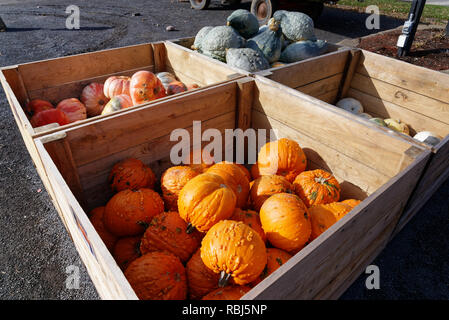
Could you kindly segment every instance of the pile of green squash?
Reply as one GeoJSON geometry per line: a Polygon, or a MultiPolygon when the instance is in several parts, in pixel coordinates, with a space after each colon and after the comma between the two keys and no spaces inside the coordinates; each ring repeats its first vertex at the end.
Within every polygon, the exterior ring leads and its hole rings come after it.
{"type": "Polygon", "coordinates": [[[226,26],[207,26],[200,29],[195,38],[192,48],[200,53],[223,62],[231,66],[251,72],[255,72],[321,55],[327,51],[328,44],[326,41],[317,39],[314,32],[314,24],[312,18],[303,13],[280,10],[276,11],[266,25],[260,26],[255,15],[244,9],[238,9],[228,16],[226,26]]]}

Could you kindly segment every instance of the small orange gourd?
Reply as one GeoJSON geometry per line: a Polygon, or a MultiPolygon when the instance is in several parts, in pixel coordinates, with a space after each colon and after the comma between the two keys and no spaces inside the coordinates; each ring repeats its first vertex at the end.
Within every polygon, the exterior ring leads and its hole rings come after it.
{"type": "Polygon", "coordinates": [[[334,202],[335,203],[324,204],[320,204],[312,206],[309,210],[311,221],[312,230],[311,235],[311,240],[313,240],[323,233],[325,231],[349,212],[352,210],[352,207],[344,203],[334,202]]]}
{"type": "Polygon", "coordinates": [[[250,191],[250,195],[252,204],[255,210],[259,211],[263,204],[268,198],[274,194],[279,193],[294,193],[294,189],[292,184],[284,177],[279,175],[265,175],[255,179],[250,191]]]}
{"type": "Polygon", "coordinates": [[[248,292],[252,289],[251,288],[247,286],[239,286],[235,285],[233,286],[228,286],[223,288],[219,288],[209,293],[202,298],[202,300],[240,300],[242,296],[243,296],[248,292]]]}
{"type": "Polygon", "coordinates": [[[142,188],[148,188],[153,189],[155,185],[156,177],[154,173],[151,168],[144,164],[141,160],[133,158],[129,158],[121,161],[115,164],[111,170],[108,178],[108,182],[113,192],[118,192],[123,190],[128,189],[134,190],[142,188]]]}
{"type": "Polygon", "coordinates": [[[114,259],[121,269],[124,271],[130,263],[136,259],[141,256],[140,247],[141,236],[140,235],[136,236],[126,237],[119,238],[115,244],[113,251],[113,255],[114,259]]]}
{"type": "Polygon", "coordinates": [[[199,172],[188,166],[174,166],[169,168],[162,174],[161,181],[161,185],[162,193],[167,212],[168,211],[178,211],[178,206],[177,204],[179,193],[186,183],[193,178],[199,174],[199,172]]]}

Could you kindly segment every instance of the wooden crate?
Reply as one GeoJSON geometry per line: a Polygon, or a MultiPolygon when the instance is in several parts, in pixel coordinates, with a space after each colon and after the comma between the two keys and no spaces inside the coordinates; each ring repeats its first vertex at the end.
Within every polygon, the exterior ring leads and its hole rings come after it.
{"type": "MultiPolygon", "coordinates": [[[[411,129],[411,134],[421,131],[432,131],[445,138],[437,145],[433,146],[422,143],[410,137],[385,128],[380,128],[389,134],[425,147],[432,152],[431,159],[416,188],[398,225],[395,234],[399,232],[404,226],[421,208],[432,195],[449,176],[449,75],[417,66],[394,59],[359,49],[348,50],[344,50],[331,55],[313,58],[295,66],[280,68],[265,76],[267,83],[277,85],[273,82],[298,90],[322,101],[324,106],[349,116],[355,121],[367,122],[333,105],[340,99],[346,97],[352,97],[358,99],[363,104],[365,111],[375,117],[388,118],[397,118],[408,124],[411,129]]],[[[262,75],[257,77],[262,80],[262,75]]]]}
{"type": "MultiPolygon", "coordinates": [[[[168,46],[163,42],[155,42],[93,52],[5,67],[0,69],[0,79],[16,122],[36,168],[53,200],[54,194],[42,170],[42,164],[36,150],[34,143],[35,138],[82,124],[121,114],[123,110],[110,114],[93,117],[74,123],[62,126],[55,123],[33,129],[24,109],[28,101],[38,98],[48,100],[55,105],[64,98],[79,97],[84,86],[92,82],[104,82],[109,76],[118,75],[125,75],[130,76],[137,71],[144,70],[155,72],[169,71],[176,75],[178,79],[188,84],[195,83],[202,87],[212,86],[241,76],[229,70],[224,70],[220,72],[207,71],[203,61],[192,58],[183,51],[175,47],[168,46]]],[[[186,93],[180,93],[157,100],[177,99],[186,93]]],[[[131,109],[140,108],[142,105],[131,107],[131,109]]]]}
{"type": "MultiPolygon", "coordinates": [[[[236,73],[245,75],[250,76],[257,74],[262,75],[269,75],[272,71],[277,70],[286,66],[293,66],[298,64],[304,61],[308,61],[309,59],[293,63],[286,64],[285,66],[277,67],[268,69],[253,73],[247,71],[239,68],[229,66],[229,65],[216,59],[211,58],[192,49],[191,48],[194,42],[195,37],[187,37],[185,38],[166,40],[167,45],[172,46],[178,48],[178,50],[183,51],[193,57],[197,57],[198,59],[206,61],[207,65],[214,70],[221,72],[224,70],[231,70],[236,73]]],[[[349,48],[339,45],[333,43],[329,43],[328,48],[323,55],[336,52],[340,50],[348,50],[349,48]]]]}
{"type": "Polygon", "coordinates": [[[193,121],[200,119],[202,132],[213,127],[223,133],[228,129],[277,129],[276,138],[286,137],[296,140],[303,148],[308,158],[308,169],[321,168],[331,171],[342,185],[342,199],[353,198],[363,199],[362,203],[244,296],[243,299],[330,299],[339,297],[385,246],[430,156],[430,151],[378,129],[353,120],[348,116],[320,106],[316,100],[293,89],[281,89],[261,81],[248,77],[200,90],[200,94],[187,93],[184,99],[163,101],[94,122],[71,127],[35,140],[47,177],[54,189],[59,210],[100,295],[103,299],[136,299],[136,296],[88,219],[86,213],[97,206],[105,204],[112,195],[107,184],[107,177],[114,163],[127,157],[136,157],[151,167],[160,179],[162,171],[172,165],[169,157],[170,147],[179,142],[170,140],[171,131],[181,127],[192,133],[193,121]]]}

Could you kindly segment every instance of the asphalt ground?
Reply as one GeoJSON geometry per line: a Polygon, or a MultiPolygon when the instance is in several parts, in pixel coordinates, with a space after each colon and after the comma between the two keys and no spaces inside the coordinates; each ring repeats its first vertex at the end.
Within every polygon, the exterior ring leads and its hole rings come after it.
{"type": "MultiPolygon", "coordinates": [[[[71,300],[99,298],[94,286],[37,173],[21,137],[3,90],[0,91],[0,299],[66,299],[71,300]],[[68,266],[80,267],[79,289],[66,289],[67,271],[68,266]]],[[[190,9],[189,3],[166,0],[148,1],[28,1],[0,0],[0,14],[8,28],[7,32],[0,33],[0,66],[4,66],[80,53],[141,43],[195,35],[200,28],[206,25],[222,25],[233,9],[221,6],[219,2],[213,2],[209,10],[197,11],[190,9]],[[64,12],[69,5],[79,5],[81,15],[80,30],[67,30],[64,25],[68,15],[64,12]],[[173,25],[177,31],[166,32],[167,25],[173,25]]],[[[366,274],[362,274],[340,299],[449,299],[449,239],[449,181],[446,181],[419,213],[385,249],[373,263],[380,268],[380,289],[369,290],[365,287],[366,274]]],[[[381,31],[365,29],[365,21],[368,15],[326,7],[316,26],[317,37],[333,42],[362,36],[381,31]]],[[[402,25],[403,21],[381,16],[380,30],[387,30],[402,25]]],[[[249,2],[244,2],[240,7],[249,8],[249,2]]]]}

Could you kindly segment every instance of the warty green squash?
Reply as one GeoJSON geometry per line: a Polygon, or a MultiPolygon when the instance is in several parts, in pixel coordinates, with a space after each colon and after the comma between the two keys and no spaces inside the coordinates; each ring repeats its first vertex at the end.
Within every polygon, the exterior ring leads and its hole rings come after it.
{"type": "Polygon", "coordinates": [[[279,60],[281,53],[282,47],[282,43],[281,39],[282,33],[280,27],[280,22],[272,17],[268,23],[268,27],[263,32],[248,40],[246,46],[247,48],[251,48],[255,50],[259,49],[263,54],[268,62],[272,63],[279,60]]]}
{"type": "Polygon", "coordinates": [[[242,48],[245,44],[245,39],[236,32],[233,27],[227,26],[218,26],[211,29],[206,35],[201,43],[201,49],[202,53],[208,56],[219,60],[226,63],[226,49],[233,48],[242,48]]]}
{"type": "Polygon", "coordinates": [[[322,40],[312,41],[308,40],[306,41],[302,41],[294,42],[288,45],[282,52],[280,56],[279,61],[287,63],[291,63],[318,56],[326,52],[328,45],[327,41],[322,40]]]}
{"type": "Polygon", "coordinates": [[[240,35],[246,39],[253,37],[259,30],[259,25],[257,17],[253,14],[247,10],[243,9],[238,9],[233,12],[227,19],[227,25],[233,27],[240,35]]]}

